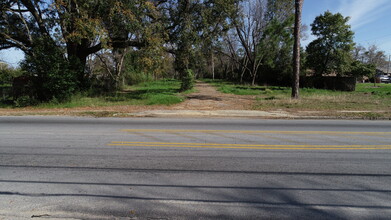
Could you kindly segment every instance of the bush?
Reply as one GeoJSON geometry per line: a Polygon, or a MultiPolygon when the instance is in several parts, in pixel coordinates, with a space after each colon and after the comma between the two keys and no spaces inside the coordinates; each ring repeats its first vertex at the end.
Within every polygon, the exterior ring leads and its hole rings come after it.
{"type": "Polygon", "coordinates": [[[20,96],[22,97],[18,97],[14,102],[15,107],[23,107],[30,106],[38,104],[38,102],[34,99],[28,96],[20,96]]]}
{"type": "Polygon", "coordinates": [[[184,91],[192,89],[194,86],[194,74],[192,70],[191,69],[187,69],[185,72],[184,76],[182,78],[181,91],[184,91]]]}
{"type": "Polygon", "coordinates": [[[8,85],[12,84],[13,78],[17,77],[23,74],[23,71],[20,69],[15,69],[11,67],[4,63],[1,63],[0,61],[0,85],[8,85]]]}
{"type": "MultiPolygon", "coordinates": [[[[27,55],[21,65],[23,70],[25,70],[31,79],[32,87],[32,96],[36,98],[37,100],[46,102],[55,99],[61,102],[70,98],[77,86],[77,73],[73,70],[72,70],[70,62],[65,58],[61,48],[54,44],[52,41],[43,39],[38,39],[34,45],[36,45],[33,49],[33,55],[27,55]]],[[[72,65],[77,65],[77,63],[72,62],[72,65]]]]}
{"type": "Polygon", "coordinates": [[[128,85],[133,85],[145,82],[148,82],[153,80],[151,75],[147,74],[143,72],[141,72],[134,70],[133,71],[127,70],[127,72],[125,72],[125,76],[126,82],[128,85]]]}

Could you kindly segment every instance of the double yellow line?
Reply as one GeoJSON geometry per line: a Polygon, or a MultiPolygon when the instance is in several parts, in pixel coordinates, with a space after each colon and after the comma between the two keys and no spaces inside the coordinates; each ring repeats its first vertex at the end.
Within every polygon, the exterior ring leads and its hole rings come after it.
{"type": "Polygon", "coordinates": [[[153,147],[176,148],[200,148],[223,149],[247,149],[286,150],[391,150],[391,145],[273,145],[251,144],[232,144],[210,143],[180,143],[158,142],[132,142],[118,141],[114,141],[108,144],[110,146],[123,146],[146,147],[153,147]]]}
{"type": "Polygon", "coordinates": [[[386,136],[391,135],[391,132],[361,132],[339,131],[288,131],[266,130],[191,130],[171,129],[123,129],[122,132],[135,133],[135,132],[150,133],[171,133],[169,132],[176,133],[224,133],[247,134],[255,134],[259,133],[264,134],[317,134],[330,135],[343,134],[358,135],[381,136],[386,136]]]}

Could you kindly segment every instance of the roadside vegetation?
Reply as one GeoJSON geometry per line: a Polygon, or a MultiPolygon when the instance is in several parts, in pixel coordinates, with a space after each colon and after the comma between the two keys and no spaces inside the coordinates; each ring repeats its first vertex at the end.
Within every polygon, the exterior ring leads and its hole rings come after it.
{"type": "Polygon", "coordinates": [[[257,86],[243,85],[221,80],[206,80],[204,81],[210,83],[216,87],[218,91],[238,95],[247,95],[254,96],[255,102],[254,106],[252,108],[255,110],[273,110],[296,111],[374,111],[379,112],[383,111],[391,115],[391,84],[378,84],[375,86],[371,83],[358,83],[355,91],[351,92],[336,91],[310,88],[300,88],[301,100],[293,100],[290,96],[291,88],[287,87],[273,86],[257,86]]]}
{"type": "MultiPolygon", "coordinates": [[[[120,91],[95,95],[84,93],[75,94],[67,101],[60,102],[55,100],[48,102],[38,104],[33,107],[37,109],[48,108],[64,108],[87,107],[113,106],[128,105],[171,105],[179,103],[185,100],[184,94],[192,92],[194,90],[190,90],[180,93],[181,82],[179,80],[167,79],[144,82],[131,86],[126,86],[120,91]]],[[[24,101],[20,99],[14,104],[2,104],[0,107],[6,108],[19,107],[24,107],[26,103],[21,103],[24,101]]]]}
{"type": "Polygon", "coordinates": [[[180,103],[185,99],[180,92],[181,81],[173,80],[168,79],[166,80],[160,80],[140,83],[133,86],[126,86],[123,90],[103,95],[94,96],[90,96],[83,94],[74,95],[68,102],[55,102],[43,103],[36,106],[36,108],[62,108],[85,107],[113,106],[120,105],[170,105],[180,103]]]}

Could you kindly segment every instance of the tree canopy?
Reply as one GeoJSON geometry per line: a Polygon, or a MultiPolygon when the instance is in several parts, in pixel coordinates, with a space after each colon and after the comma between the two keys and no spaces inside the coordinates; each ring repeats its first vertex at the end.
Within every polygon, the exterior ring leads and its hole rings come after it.
{"type": "Polygon", "coordinates": [[[317,75],[335,73],[341,75],[349,71],[349,68],[352,61],[351,54],[354,44],[353,39],[354,33],[351,29],[350,25],[347,24],[349,17],[345,17],[340,14],[341,13],[333,14],[327,10],[323,15],[317,16],[311,26],[312,34],[318,37],[307,46],[307,65],[314,70],[317,75]]]}

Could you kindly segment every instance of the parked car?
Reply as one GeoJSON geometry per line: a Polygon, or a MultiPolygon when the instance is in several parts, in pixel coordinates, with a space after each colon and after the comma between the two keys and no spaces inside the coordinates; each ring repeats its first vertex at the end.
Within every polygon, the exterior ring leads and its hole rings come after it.
{"type": "Polygon", "coordinates": [[[381,74],[382,75],[377,75],[376,77],[378,82],[385,83],[390,83],[391,78],[387,75],[381,74]]]}

